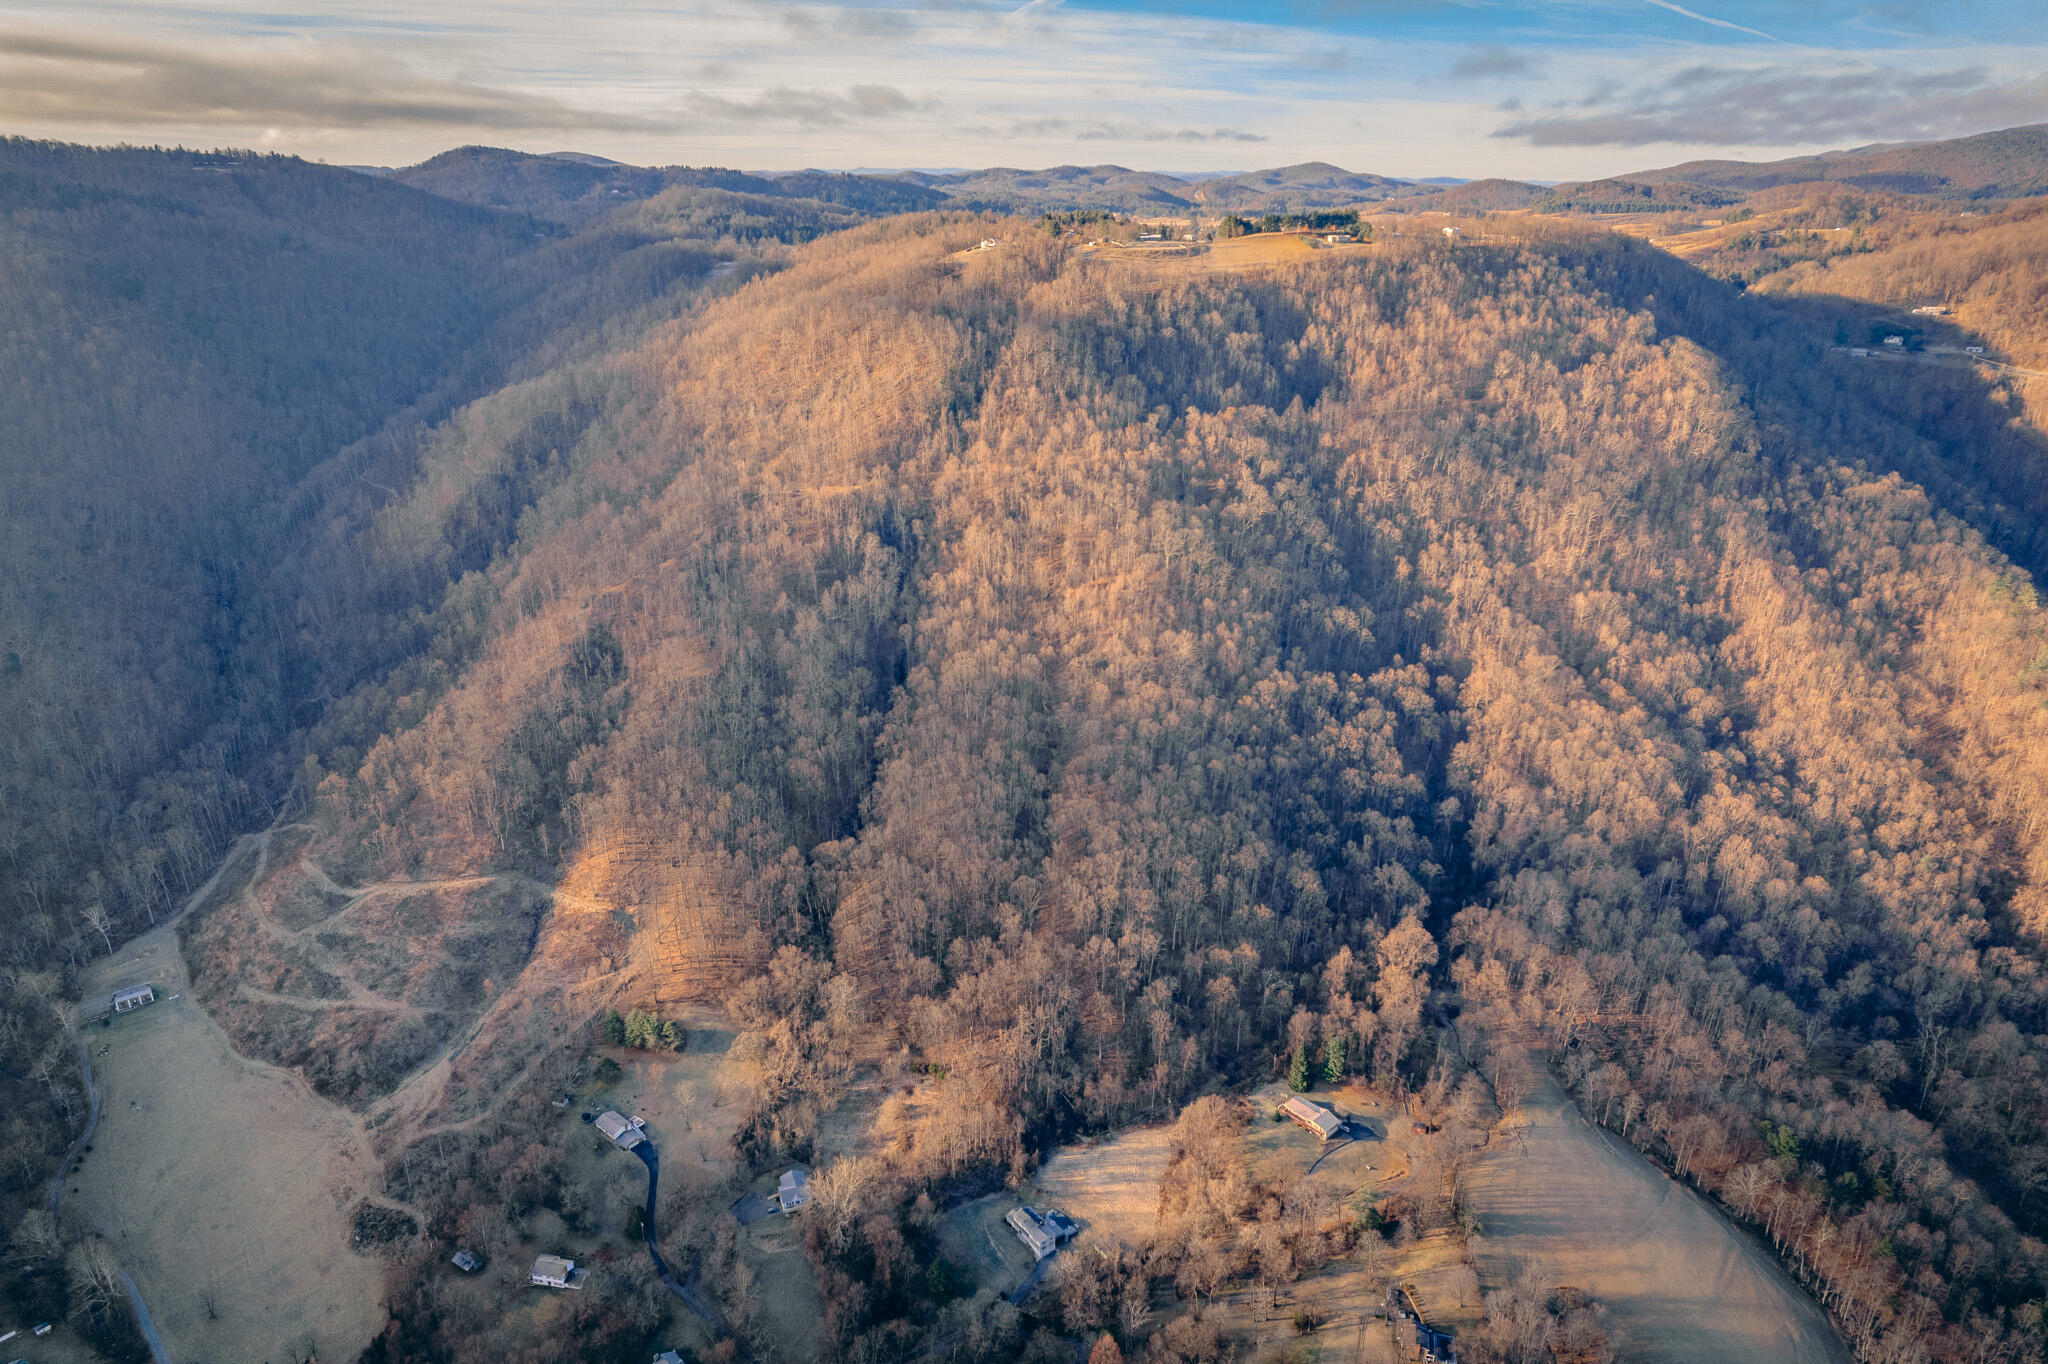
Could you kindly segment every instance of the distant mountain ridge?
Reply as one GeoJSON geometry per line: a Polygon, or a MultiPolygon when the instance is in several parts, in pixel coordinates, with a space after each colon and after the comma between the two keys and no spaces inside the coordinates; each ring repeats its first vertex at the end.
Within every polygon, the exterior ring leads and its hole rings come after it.
{"type": "Polygon", "coordinates": [[[630,205],[678,188],[702,188],[783,198],[812,199],[868,213],[914,212],[938,206],[945,196],[899,180],[810,170],[773,177],[714,167],[637,167],[573,151],[538,155],[482,146],[467,146],[447,151],[418,164],[384,173],[387,179],[449,199],[487,207],[519,211],[572,227],[587,226],[630,205]]]}
{"type": "Polygon", "coordinates": [[[1306,162],[1290,166],[1207,177],[1189,177],[1112,165],[1064,165],[1035,170],[1001,167],[947,175],[907,172],[899,178],[939,191],[964,205],[1017,211],[1096,208],[1128,212],[1202,211],[1213,212],[1264,212],[1345,206],[1418,192],[1418,182],[1345,169],[1325,162],[1306,162]]]}
{"type": "Polygon", "coordinates": [[[1865,189],[1955,199],[2048,195],[2048,123],[1935,142],[1879,144],[1769,162],[1706,160],[1551,186],[1505,179],[1403,178],[1350,170],[1322,161],[1231,173],[1168,173],[1111,164],[957,170],[747,172],[717,167],[638,167],[579,152],[533,154],[479,146],[458,147],[409,168],[359,170],[461,202],[519,211],[573,227],[588,226],[623,207],[683,187],[819,201],[866,214],[913,212],[945,206],[1022,213],[1091,209],[1140,214],[1227,213],[1258,214],[1396,202],[1403,208],[1473,211],[1530,208],[1552,212],[1639,212],[1726,206],[1751,193],[1787,184],[1832,180],[1865,189]]]}
{"type": "Polygon", "coordinates": [[[1837,181],[1872,190],[1962,198],[2019,197],[2048,193],[2048,124],[2036,124],[1932,142],[1879,144],[1769,162],[1702,160],[1622,176],[1631,181],[1678,182],[1744,193],[1795,183],[1837,181]]]}

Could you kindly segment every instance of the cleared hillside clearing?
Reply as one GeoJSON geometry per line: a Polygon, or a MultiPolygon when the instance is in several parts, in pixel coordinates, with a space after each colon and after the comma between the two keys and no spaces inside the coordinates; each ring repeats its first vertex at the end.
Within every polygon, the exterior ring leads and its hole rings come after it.
{"type": "Polygon", "coordinates": [[[285,1359],[311,1338],[324,1358],[353,1358],[384,1321],[380,1265],[349,1250],[350,1210],[376,1183],[348,1114],[316,1097],[298,1077],[238,1055],[191,994],[173,928],[168,924],[136,940],[87,974],[87,994],[147,978],[158,990],[159,1003],[85,1031],[102,1095],[101,1119],[82,1171],[70,1179],[78,1207],[112,1243],[121,1266],[132,1275],[175,1357],[220,1360],[285,1359]]]}
{"type": "Polygon", "coordinates": [[[1552,1283],[1584,1287],[1607,1305],[1621,1357],[1650,1364],[1713,1364],[1736,1359],[1758,1364],[1812,1364],[1849,1358],[1818,1306],[1791,1284],[1769,1256],[1693,1194],[1604,1130],[1588,1125],[1539,1057],[1531,1057],[1536,1088],[1521,1110],[1522,1134],[1502,1136],[1480,1155],[1465,1179],[1469,1202],[1484,1230],[1472,1243],[1473,1259],[1485,1288],[1496,1288],[1524,1266],[1537,1266],[1552,1283]]]}
{"type": "Polygon", "coordinates": [[[1172,1128],[1166,1124],[1132,1129],[1104,1142],[1063,1148],[1046,1162],[1026,1188],[1020,1201],[1059,1208],[1089,1230],[1105,1233],[1135,1246],[1150,1237],[1156,1228],[1160,1181],[1173,1154],[1172,1128]]]}

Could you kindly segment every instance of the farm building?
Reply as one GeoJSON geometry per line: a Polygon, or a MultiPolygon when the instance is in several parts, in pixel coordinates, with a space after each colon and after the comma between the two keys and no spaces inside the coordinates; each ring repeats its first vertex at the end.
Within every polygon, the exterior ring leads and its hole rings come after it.
{"type": "Polygon", "coordinates": [[[482,1260],[472,1252],[466,1249],[459,1249],[451,1258],[451,1263],[464,1272],[474,1272],[482,1267],[482,1260]]]}
{"type": "Polygon", "coordinates": [[[1042,1215],[1029,1207],[1019,1207],[1006,1214],[1005,1221],[1038,1261],[1054,1253],[1058,1246],[1078,1234],[1079,1227],[1061,1211],[1049,1209],[1042,1215]]]}
{"type": "Polygon", "coordinates": [[[1405,1317],[1394,1322],[1396,1338],[1402,1359],[1413,1361],[1440,1361],[1444,1364],[1454,1364],[1456,1356],[1452,1335],[1405,1317]]]}
{"type": "Polygon", "coordinates": [[[595,1122],[596,1127],[607,1138],[623,1149],[630,1150],[644,1141],[644,1120],[637,1117],[629,1119],[614,1111],[607,1110],[599,1115],[595,1122]]]}
{"type": "Polygon", "coordinates": [[[807,1172],[802,1167],[794,1167],[781,1175],[778,1184],[777,1199],[780,1211],[786,1214],[793,1213],[809,1201],[807,1172]]]}
{"type": "Polygon", "coordinates": [[[118,1013],[128,1012],[157,1002],[152,985],[145,983],[114,992],[111,1002],[112,1011],[118,1013]]]}
{"type": "Polygon", "coordinates": [[[1334,245],[1355,243],[1358,239],[1355,235],[1348,233],[1331,233],[1325,235],[1323,239],[1326,244],[1334,245]]]}
{"type": "Polygon", "coordinates": [[[562,1288],[573,1288],[576,1275],[575,1261],[563,1257],[545,1254],[537,1257],[530,1274],[532,1285],[562,1288]]]}
{"type": "Polygon", "coordinates": [[[1311,1102],[1299,1096],[1292,1096],[1282,1105],[1280,1111],[1291,1120],[1327,1141],[1341,1132],[1344,1125],[1342,1120],[1328,1108],[1311,1102]]]}

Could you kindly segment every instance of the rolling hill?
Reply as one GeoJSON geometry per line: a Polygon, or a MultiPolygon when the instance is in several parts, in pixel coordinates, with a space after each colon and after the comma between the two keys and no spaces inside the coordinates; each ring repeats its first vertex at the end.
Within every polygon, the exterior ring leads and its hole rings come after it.
{"type": "Polygon", "coordinates": [[[1866,189],[1952,198],[2022,197],[2048,193],[2048,124],[2011,128],[1939,142],[1881,144],[1771,162],[1695,161],[1623,177],[1635,181],[1684,182],[1739,193],[1810,181],[1838,181],[1866,189]]]}
{"type": "Polygon", "coordinates": [[[525,213],[551,222],[580,227],[594,224],[633,204],[670,191],[688,189],[804,199],[836,205],[864,215],[918,211],[943,203],[943,196],[894,179],[810,171],[770,177],[717,168],[631,166],[575,153],[537,155],[474,145],[451,150],[417,165],[383,173],[389,180],[460,202],[525,213]]]}

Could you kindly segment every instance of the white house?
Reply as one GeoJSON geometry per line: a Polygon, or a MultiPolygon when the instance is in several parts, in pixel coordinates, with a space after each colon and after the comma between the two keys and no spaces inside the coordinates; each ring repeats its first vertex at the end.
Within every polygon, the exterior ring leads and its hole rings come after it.
{"type": "Polygon", "coordinates": [[[1884,338],[1883,343],[1886,347],[1901,348],[1905,347],[1905,338],[1900,335],[1889,335],[1884,338]]]}
{"type": "Polygon", "coordinates": [[[599,1131],[622,1149],[630,1150],[645,1141],[643,1130],[645,1124],[644,1119],[637,1117],[629,1119],[615,1111],[606,1110],[594,1122],[599,1131]]]}
{"type": "Polygon", "coordinates": [[[544,1254],[536,1258],[530,1276],[532,1285],[559,1288],[575,1287],[576,1269],[574,1261],[563,1257],[544,1254]]]}
{"type": "Polygon", "coordinates": [[[1042,1260],[1054,1253],[1057,1244],[1053,1237],[1040,1223],[1035,1213],[1029,1208],[1019,1207],[1006,1214],[1005,1221],[1017,1236],[1034,1255],[1034,1259],[1042,1260]]]}
{"type": "Polygon", "coordinates": [[[145,983],[115,991],[112,997],[112,1010],[117,1013],[128,1012],[154,1003],[156,999],[152,985],[145,983]]]}
{"type": "Polygon", "coordinates": [[[800,1167],[794,1167],[781,1175],[778,1185],[777,1199],[780,1212],[787,1214],[792,1213],[809,1202],[807,1172],[800,1167]]]}

